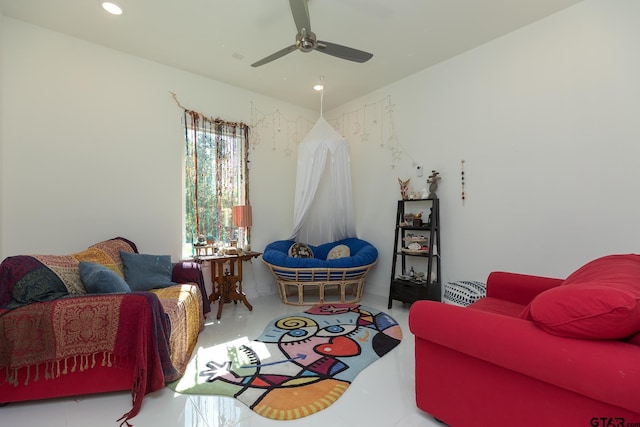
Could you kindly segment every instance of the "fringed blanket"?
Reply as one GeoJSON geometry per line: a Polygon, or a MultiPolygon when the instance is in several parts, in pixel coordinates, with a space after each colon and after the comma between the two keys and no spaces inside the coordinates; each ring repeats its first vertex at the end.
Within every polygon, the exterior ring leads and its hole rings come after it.
{"type": "Polygon", "coordinates": [[[55,378],[65,374],[89,369],[97,365],[112,367],[134,368],[134,378],[132,389],[133,408],[120,419],[125,423],[138,413],[145,394],[162,388],[166,378],[178,378],[180,374],[171,363],[169,344],[170,324],[156,295],[142,292],[122,295],[78,296],[62,298],[48,303],[35,303],[9,311],[0,317],[0,335],[5,341],[0,348],[0,366],[5,368],[7,382],[17,384],[18,378],[23,378],[24,384],[41,379],[55,378]]]}
{"type": "Polygon", "coordinates": [[[55,378],[97,367],[133,369],[132,388],[133,408],[121,418],[123,424],[136,415],[140,409],[144,395],[159,389],[167,382],[176,380],[182,375],[203,324],[203,313],[210,311],[209,301],[201,296],[206,294],[201,270],[198,264],[182,262],[173,269],[174,280],[180,283],[193,282],[199,286],[200,293],[190,286],[176,286],[152,292],[137,292],[126,294],[86,295],[81,282],[78,267],[80,261],[99,262],[124,277],[120,251],[137,252],[136,244],[120,237],[101,242],[80,253],[62,256],[44,255],[7,257],[0,265],[0,378],[0,398],[13,385],[28,386],[30,382],[55,378]]]}

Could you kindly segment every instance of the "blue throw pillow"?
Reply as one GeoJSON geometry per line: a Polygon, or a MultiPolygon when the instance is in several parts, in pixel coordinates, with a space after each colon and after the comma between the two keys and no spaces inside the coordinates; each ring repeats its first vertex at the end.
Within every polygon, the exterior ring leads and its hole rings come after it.
{"type": "Polygon", "coordinates": [[[123,278],[107,267],[98,263],[81,261],[79,264],[79,272],[81,280],[85,287],[87,293],[127,293],[132,291],[123,278]]]}
{"type": "Polygon", "coordinates": [[[168,287],[175,284],[171,280],[172,264],[170,255],[159,255],[141,254],[125,252],[119,252],[123,263],[125,279],[132,291],[147,291],[152,289],[168,287]]]}

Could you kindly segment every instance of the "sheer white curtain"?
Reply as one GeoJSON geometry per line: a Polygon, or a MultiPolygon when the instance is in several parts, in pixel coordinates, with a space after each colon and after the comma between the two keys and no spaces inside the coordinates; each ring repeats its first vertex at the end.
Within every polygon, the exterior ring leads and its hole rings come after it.
{"type": "Polygon", "coordinates": [[[331,127],[322,115],[300,145],[298,157],[293,230],[289,239],[313,245],[327,243],[349,237],[356,237],[355,219],[351,180],[349,150],[347,141],[331,127]]]}

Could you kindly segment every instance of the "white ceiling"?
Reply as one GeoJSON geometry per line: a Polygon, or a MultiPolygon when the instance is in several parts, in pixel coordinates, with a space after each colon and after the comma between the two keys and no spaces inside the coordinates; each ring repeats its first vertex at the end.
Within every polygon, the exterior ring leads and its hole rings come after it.
{"type": "Polygon", "coordinates": [[[316,52],[304,53],[297,51],[264,66],[253,69],[251,64],[295,42],[296,30],[287,0],[111,0],[125,9],[122,16],[108,15],[101,7],[102,0],[0,0],[2,14],[134,55],[178,68],[314,110],[319,110],[318,96],[311,88],[323,75],[325,86],[324,109],[328,110],[547,16],[581,1],[571,0],[309,0],[311,27],[320,39],[374,53],[374,57],[363,65],[316,52]]]}

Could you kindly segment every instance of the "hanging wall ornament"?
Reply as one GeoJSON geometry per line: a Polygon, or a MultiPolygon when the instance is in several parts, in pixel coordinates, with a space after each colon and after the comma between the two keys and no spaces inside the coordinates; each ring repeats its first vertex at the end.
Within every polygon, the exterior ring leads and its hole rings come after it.
{"type": "Polygon", "coordinates": [[[266,113],[258,109],[252,101],[251,106],[251,127],[253,134],[251,145],[254,151],[263,140],[268,141],[272,144],[272,151],[282,151],[287,157],[291,156],[292,151],[291,143],[296,145],[301,142],[300,135],[306,135],[314,124],[308,119],[300,115],[295,118],[289,118],[278,109],[270,113],[266,113]],[[289,129],[295,129],[295,132],[289,134],[289,129]]]}
{"type": "Polygon", "coordinates": [[[465,198],[465,179],[464,166],[465,160],[461,160],[461,199],[464,206],[465,198]]]}
{"type": "Polygon", "coordinates": [[[363,110],[363,128],[361,136],[361,140],[364,142],[368,140],[369,134],[367,133],[366,126],[366,105],[365,108],[363,110]]]}
{"type": "MultiPolygon", "coordinates": [[[[354,142],[360,142],[366,144],[375,144],[388,152],[391,158],[391,168],[393,169],[403,157],[407,156],[410,160],[415,161],[401,143],[395,130],[394,116],[396,107],[390,95],[376,101],[368,103],[349,111],[342,112],[337,117],[326,119],[334,129],[354,142]]],[[[285,157],[291,157],[297,145],[301,143],[301,136],[308,134],[314,124],[311,120],[300,115],[294,119],[288,117],[279,109],[269,113],[261,112],[252,101],[251,106],[251,128],[252,134],[251,147],[254,151],[263,141],[271,144],[271,149],[275,152],[282,152],[285,157]]],[[[324,88],[321,94],[321,116],[322,116],[324,88]]]]}

